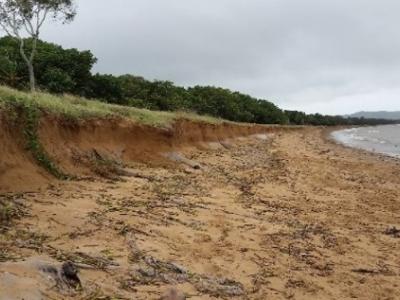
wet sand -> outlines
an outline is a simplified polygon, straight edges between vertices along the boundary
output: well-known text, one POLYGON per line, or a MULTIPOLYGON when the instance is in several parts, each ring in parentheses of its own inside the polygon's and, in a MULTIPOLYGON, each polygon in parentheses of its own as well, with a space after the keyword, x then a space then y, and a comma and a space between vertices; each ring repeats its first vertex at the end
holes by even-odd
MULTIPOLYGON (((400 165, 398 161, 343 147, 327 139, 325 130, 316 128, 275 134, 265 140, 260 137, 243 138, 224 144, 211 144, 203 149, 185 149, 184 156, 202 166, 199 171, 187 165, 176 168, 150 168, 142 164, 131 164, 130 173, 119 182, 99 179, 54 184, 38 193, 28 193, 11 196, 21 204, 19 219, 0 233, 0 284, 8 282, 7 295, 20 295, 30 289, 33 300, 40 295, 46 299, 160 299, 162 294, 173 287, 191 299, 368 299, 400 299, 400 236, 395 229, 400 229, 400 165), (36 269, 37 263, 53 263, 70 260, 80 265, 80 277, 83 288, 79 291, 56 288, 47 277, 36 269)), ((0 287, 0 300, 6 293, 0 287)))

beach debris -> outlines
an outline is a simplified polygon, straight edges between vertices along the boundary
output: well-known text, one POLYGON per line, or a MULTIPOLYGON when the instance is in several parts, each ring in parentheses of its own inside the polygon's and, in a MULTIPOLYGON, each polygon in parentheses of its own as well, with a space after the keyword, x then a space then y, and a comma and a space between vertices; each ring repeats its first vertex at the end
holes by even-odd
POLYGON ((15 261, 19 259, 19 257, 16 257, 13 253, 12 255, 11 251, 5 248, 1 249, 0 250, 0 263, 10 261, 15 261))
POLYGON ((194 283, 194 285, 199 292, 210 295, 216 297, 232 297, 244 295, 244 288, 242 284, 238 282, 228 279, 224 278, 204 277, 200 276, 194 283))
POLYGON ((124 177, 132 177, 136 178, 145 179, 151 182, 157 180, 157 177, 153 175, 150 175, 142 174, 140 171, 128 168, 126 168, 120 170, 120 175, 124 177))
POLYGON ((269 138, 270 137, 266 134, 255 134, 257 135, 253 135, 253 137, 259 140, 263 141, 267 141, 269 138))
POLYGON ((323 150, 318 153, 321 155, 328 154, 332 152, 332 150, 330 149, 325 149, 327 150, 323 150))
POLYGON ((21 218, 27 215, 27 208, 23 200, 23 198, 19 195, 0 195, 0 232, 6 231, 12 223, 12 222, 21 218))
POLYGON ((164 156, 172 161, 182 163, 196 170, 202 169, 201 165, 197 162, 189 159, 184 156, 183 154, 176 152, 171 152, 169 153, 165 153, 164 156))
POLYGON ((130 261, 138 263, 138 267, 132 270, 129 275, 131 283, 148 284, 159 282, 167 283, 170 284, 183 283, 188 281, 189 275, 187 271, 181 266, 177 264, 169 262, 164 262, 155 258, 151 256, 147 255, 138 248, 136 241, 132 236, 134 236, 131 233, 128 238, 128 245, 130 252, 130 261))
POLYGON ((139 265, 129 273, 129 278, 122 283, 122 287, 130 289, 136 285, 144 285, 161 283, 170 284, 175 284, 190 283, 201 293, 217 297, 230 297, 244 295, 245 292, 242 284, 233 280, 225 278, 208 276, 191 272, 182 266, 175 263, 162 261, 146 254, 138 248, 136 241, 132 235, 127 239, 128 246, 131 253, 130 258, 131 262, 135 262, 139 265))
POLYGON ((70 261, 66 261, 60 266, 55 266, 51 264, 39 264, 39 270, 48 275, 51 279, 55 281, 57 287, 61 290, 67 290, 71 289, 76 290, 82 287, 81 281, 78 275, 79 271, 76 265, 70 261))
POLYGON ((357 273, 366 274, 375 275, 381 273, 378 271, 373 269, 361 268, 355 268, 357 269, 353 269, 350 271, 357 273))
POLYGON ((25 229, 17 229, 14 234, 15 237, 13 245, 22 248, 34 250, 39 252, 43 252, 44 245, 49 238, 49 236, 45 234, 40 232, 36 232, 25 229))
POLYGON ((188 272, 182 267, 174 263, 168 262, 164 262, 155 258, 151 256, 145 256, 142 261, 139 267, 133 270, 130 274, 132 280, 138 283, 143 284, 148 284, 160 282, 168 284, 172 284, 183 283, 187 282, 189 278, 188 272))
POLYGON ((302 280, 301 279, 297 280, 293 279, 290 279, 286 282, 285 287, 285 288, 289 289, 291 288, 293 289, 302 288, 306 287, 306 283, 302 280))
POLYGON ((225 278, 213 277, 191 273, 181 266, 174 263, 162 261, 150 256, 144 257, 139 266, 129 273, 129 277, 122 286, 131 288, 137 285, 147 285, 160 283, 169 284, 174 284, 191 283, 199 292, 216 297, 230 297, 244 295, 244 288, 241 283, 225 278))
POLYGON ((385 230, 384 234, 389 235, 395 238, 400 238, 400 229, 398 229, 395 227, 390 227, 385 230))
POLYGON ((63 263, 61 267, 60 274, 61 279, 70 287, 75 289, 82 286, 81 282, 78 276, 78 269, 72 262, 68 261, 64 263, 63 263))
POLYGON ((92 269, 106 270, 112 267, 118 267, 119 264, 110 259, 105 257, 95 256, 90 255, 86 253, 80 252, 68 252, 53 248, 49 246, 45 250, 50 256, 59 261, 69 261, 75 265, 83 268, 92 269))
POLYGON ((229 149, 228 150, 233 148, 233 144, 231 142, 224 140, 226 141, 220 141, 220 143, 225 149, 229 149))
POLYGON ((124 165, 120 160, 112 156, 108 153, 103 152, 98 149, 93 148, 90 152, 85 152, 73 151, 73 160, 75 164, 79 164, 83 165, 87 167, 95 174, 99 176, 112 181, 119 181, 121 176, 125 176, 124 165))
POLYGON ((379 275, 394 276, 396 273, 391 270, 389 265, 384 264, 386 263, 381 262, 377 264, 378 265, 374 268, 364 268, 364 267, 353 269, 350 271, 357 273, 368 275, 379 275))

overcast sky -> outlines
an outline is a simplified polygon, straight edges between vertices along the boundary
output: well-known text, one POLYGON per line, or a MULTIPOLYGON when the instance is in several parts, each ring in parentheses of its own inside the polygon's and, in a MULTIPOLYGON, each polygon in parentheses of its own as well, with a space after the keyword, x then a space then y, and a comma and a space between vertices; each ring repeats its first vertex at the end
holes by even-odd
POLYGON ((70 47, 91 50, 99 60, 95 72, 118 74, 132 73, 150 79, 170 80, 180 85, 189 86, 198 84, 221 86, 273 101, 282 108, 333 114, 341 114, 364 110, 400 110, 400 0, 111 0, 77 0, 78 14, 73 23, 65 26, 50 24, 41 32, 44 39, 70 47))

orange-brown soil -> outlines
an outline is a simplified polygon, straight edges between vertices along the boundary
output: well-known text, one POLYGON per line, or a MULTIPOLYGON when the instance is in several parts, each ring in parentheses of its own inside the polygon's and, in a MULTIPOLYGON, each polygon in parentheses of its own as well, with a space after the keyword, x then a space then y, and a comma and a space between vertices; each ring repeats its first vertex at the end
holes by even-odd
POLYGON ((37 189, 37 187, 41 186, 52 179, 46 172, 39 167, 29 153, 24 150, 24 143, 18 131, 20 131, 7 121, 4 115, 0 111, 0 193, 10 191, 37 189))
POLYGON ((15 203, 16 219, 0 231, 0 299, 159 299, 163 293, 173 288, 192 299, 400 299, 400 239, 394 227, 400 228, 400 166, 398 162, 336 145, 324 138, 325 131, 318 128, 270 132, 267 140, 263 135, 234 138, 262 131, 244 128, 227 135, 228 129, 207 129, 192 128, 192 135, 182 123, 182 131, 144 131, 134 138, 129 125, 124 132, 120 127, 87 125, 78 135, 75 127, 69 130, 50 124, 40 132, 46 148, 67 172, 78 171, 91 177, 67 182, 53 182, 38 192, 3 195, 1 199, 15 203), (106 153, 125 162, 120 168, 127 171, 117 178, 102 179, 73 163, 74 156, 81 157, 95 148, 98 153, 106 153), (37 265, 54 263, 72 260, 80 269, 81 289, 75 290, 58 288, 37 265), (167 160, 166 156, 154 154, 154 147, 164 152, 181 151, 175 157, 185 157, 166 164, 148 164, 145 158, 167 160))
MULTIPOLYGON (((139 162, 145 162, 153 165, 168 164, 163 154, 188 146, 199 146, 211 142, 220 142, 230 138, 250 135, 260 132, 266 132, 278 130, 274 126, 240 125, 229 123, 216 124, 179 120, 168 128, 161 128, 142 125, 123 119, 101 119, 74 121, 46 116, 40 121, 38 132, 40 140, 49 156, 64 173, 71 175, 84 177, 93 175, 93 153, 105 159, 121 163, 134 161, 139 162)), ((52 181, 52 177, 40 168, 26 149, 23 134, 23 128, 18 128, 20 124, 10 124, 5 115, 0 113, 0 192, 32 191, 52 181)))

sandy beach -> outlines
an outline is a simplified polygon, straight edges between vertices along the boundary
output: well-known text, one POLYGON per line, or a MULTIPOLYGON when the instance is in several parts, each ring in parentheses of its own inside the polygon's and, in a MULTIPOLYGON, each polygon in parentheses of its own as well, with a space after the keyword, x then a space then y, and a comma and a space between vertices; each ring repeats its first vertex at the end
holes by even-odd
POLYGON ((8 299, 6 295, 31 299, 157 299, 174 289, 192 299, 400 299, 400 162, 338 145, 328 139, 326 130, 321 128, 302 129, 236 139, 228 142, 204 144, 202 148, 184 148, 180 154, 199 166, 191 169, 187 165, 151 167, 140 163, 131 163, 128 172, 118 180, 100 179, 53 183, 39 192, 3 195, 0 199, 12 198, 18 200, 18 219, 2 234, 0 254, 0 282, 7 282, 6 290, 0 288, 0 299, 8 299), (67 260, 78 263, 82 288, 75 291, 56 288, 35 267, 46 263, 53 264, 67 260))

